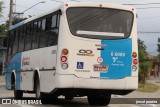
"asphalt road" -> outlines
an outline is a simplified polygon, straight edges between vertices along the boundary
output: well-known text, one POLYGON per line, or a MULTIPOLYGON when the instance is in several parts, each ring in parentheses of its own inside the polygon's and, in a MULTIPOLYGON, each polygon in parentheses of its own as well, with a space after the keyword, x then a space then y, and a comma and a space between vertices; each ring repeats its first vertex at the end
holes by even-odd
MULTIPOLYGON (((109 103, 108 107, 160 107, 160 90, 154 93, 147 93, 139 92, 135 91, 125 96, 122 96, 112 95, 112 98, 110 104, 109 103), (140 101, 141 100, 157 100, 159 104, 136 104, 136 101, 140 101), (150 99, 136 99, 138 98, 152 98, 150 99), (157 99, 154 99, 155 98, 157 99)), ((86 98, 74 98, 74 100, 70 101, 64 100, 63 96, 62 98, 61 96, 56 102, 48 104, 38 104, 30 105, 32 104, 26 105, 16 104, 8 105, 4 104, 0 104, 0 107, 73 107, 90 107, 86 98)), ((4 77, 1 77, 0 80, 0 101, 1 103, 2 99, 13 99, 13 91, 11 90, 6 90, 5 88, 4 77)), ((31 100, 35 100, 35 95, 33 94, 24 94, 24 98, 31 100)), ((24 100, 26 99, 21 99, 24 100)))
MULTIPOLYGON (((0 107, 73 107, 71 106, 76 107, 90 107, 86 98, 74 98, 74 100, 70 101, 64 100, 63 96, 62 98, 61 96, 56 102, 49 104, 37 104, 31 105, 33 104, 26 105, 16 104, 8 105, 4 104, 0 104, 0 107)), ((132 99, 127 97, 128 96, 120 96, 112 95, 111 104, 108 105, 108 107, 160 107, 160 104, 136 104, 136 99, 132 99), (130 104, 131 99, 133 103, 133 100, 135 100, 135 103, 130 104)), ((6 99, 12 99, 13 97, 13 91, 6 90, 4 86, 6 85, 4 84, 0 84, 0 96, 0 100, 2 100, 1 98, 6 99)), ((31 100, 35 100, 34 97, 36 95, 32 94, 24 94, 24 98, 28 98, 27 99, 31 100)), ((26 99, 22 99, 24 100, 26 99)), ((96 107, 98 107, 97 105, 96 107)))

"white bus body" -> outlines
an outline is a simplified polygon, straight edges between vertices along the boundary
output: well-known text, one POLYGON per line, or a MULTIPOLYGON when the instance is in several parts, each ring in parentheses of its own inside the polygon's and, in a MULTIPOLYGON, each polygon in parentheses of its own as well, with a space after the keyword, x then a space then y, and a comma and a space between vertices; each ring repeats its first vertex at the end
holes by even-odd
MULTIPOLYGON (((20 23, 12 27, 11 27, 10 31, 13 31, 22 27, 32 22, 37 21, 37 25, 43 28, 43 24, 42 20, 46 17, 46 25, 49 15, 57 11, 57 22, 59 23, 58 30, 58 41, 56 45, 52 46, 45 47, 39 48, 40 45, 37 44, 38 48, 28 50, 22 49, 22 51, 16 53, 10 57, 10 61, 7 67, 6 78, 6 89, 15 89, 15 97, 22 97, 23 91, 37 93, 36 97, 42 97, 42 94, 47 93, 51 93, 57 95, 64 95, 67 99, 77 96, 88 96, 89 104, 94 104, 95 100, 93 99, 93 95, 99 95, 103 94, 110 98, 110 94, 126 94, 138 88, 138 59, 137 34, 136 13, 135 8, 126 6, 106 3, 100 2, 101 3, 92 2, 88 3, 78 2, 71 2, 69 3, 65 3, 57 8, 49 12, 27 20, 20 23), (100 25, 100 21, 102 21, 100 25), (88 25, 92 23, 92 25, 88 25)), ((32 41, 31 47, 36 44, 32 41)), ((104 104, 104 102, 99 102, 98 105, 104 104)), ((24 47, 29 45, 26 43, 24 47)), ((103 96, 104 100, 107 98, 103 96)), ((13 50, 14 46, 10 49, 13 50)), ((106 101, 105 104, 109 104, 106 101)), ((33 37, 31 40, 34 41, 33 37)), ((41 43, 39 38, 39 43, 41 43)), ((28 40, 23 40, 25 42, 28 40)))

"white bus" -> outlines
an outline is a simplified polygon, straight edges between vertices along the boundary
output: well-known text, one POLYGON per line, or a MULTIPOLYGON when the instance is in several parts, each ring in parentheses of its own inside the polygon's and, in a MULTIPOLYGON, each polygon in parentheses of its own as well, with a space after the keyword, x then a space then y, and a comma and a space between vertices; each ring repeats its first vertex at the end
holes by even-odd
POLYGON ((66 99, 71 100, 75 97, 86 96, 90 105, 106 105, 110 103, 111 94, 125 95, 138 88, 138 59, 137 34, 136 13, 135 8, 121 5, 99 2, 101 3, 93 2, 68 2, 70 3, 65 3, 58 7, 50 11, 35 17, 33 17, 11 27, 9 32, 8 39, 7 71, 6 72, 6 89, 14 89, 14 94, 15 98, 22 98, 24 92, 35 93, 37 98, 43 98, 47 95, 51 95, 55 98, 61 95, 65 96, 66 99))

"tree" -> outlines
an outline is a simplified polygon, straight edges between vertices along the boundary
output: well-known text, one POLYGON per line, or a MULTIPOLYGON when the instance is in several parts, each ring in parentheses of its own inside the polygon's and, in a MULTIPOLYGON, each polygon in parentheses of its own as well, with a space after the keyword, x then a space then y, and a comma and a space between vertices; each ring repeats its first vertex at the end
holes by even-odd
MULTIPOLYGON (((0 48, 3 44, 3 38, 5 38, 7 34, 8 26, 9 25, 9 21, 6 21, 6 24, 0 25, 0 48)), ((28 19, 26 18, 21 18, 16 17, 12 18, 14 19, 12 23, 14 24, 12 25, 14 25, 22 21, 28 19)))
POLYGON ((152 70, 153 61, 152 60, 148 58, 148 52, 146 50, 147 47, 146 46, 144 43, 145 42, 139 39, 138 40, 138 47, 139 51, 138 49, 139 53, 138 51, 139 57, 139 82, 145 84, 146 77, 148 73, 152 70))
POLYGON ((3 45, 3 38, 5 38, 7 33, 7 26, 3 24, 4 25, 0 25, 0 47, 4 46, 3 45))
MULTIPOLYGON (((13 19, 12 25, 14 25, 27 19, 29 19, 27 17, 23 18, 22 16, 22 18, 14 16, 13 19)), ((9 22, 7 19, 6 24, 7 27, 9 23, 9 22)))
MULTIPOLYGON (((0 47, 1 47, 3 43, 3 39, 4 35, 3 35, 5 30, 4 29, 4 28, 1 24, 0 27, 0 47)), ((0 0, 0 18, 2 16, 3 4, 2 0, 1 2, 0 0)))
POLYGON ((12 23, 14 25, 18 23, 27 19, 26 17, 24 18, 14 17, 14 19, 12 23))
POLYGON ((158 54, 157 57, 155 57, 156 61, 154 61, 154 65, 155 67, 158 66, 158 69, 157 69, 156 68, 154 69, 154 76, 156 77, 156 76, 158 76, 159 73, 159 64, 160 64, 160 38, 158 38, 157 50, 158 54), (155 65, 157 65, 155 66, 155 65))

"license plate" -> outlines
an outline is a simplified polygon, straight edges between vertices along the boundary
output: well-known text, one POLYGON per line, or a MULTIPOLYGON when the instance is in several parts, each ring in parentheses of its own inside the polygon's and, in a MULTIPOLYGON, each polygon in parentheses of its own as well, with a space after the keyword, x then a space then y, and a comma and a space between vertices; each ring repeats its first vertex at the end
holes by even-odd
POLYGON ((94 71, 98 71, 107 72, 108 70, 108 66, 104 65, 94 65, 94 71))

